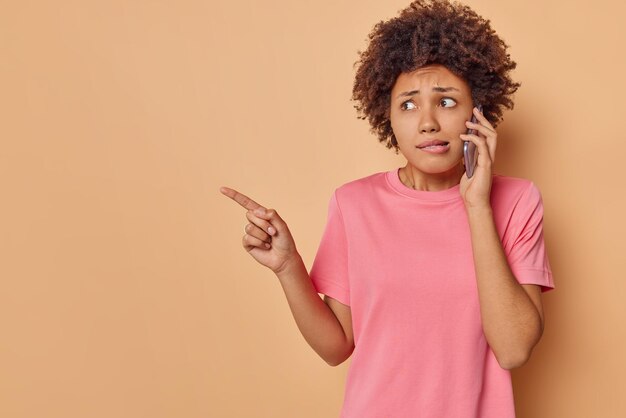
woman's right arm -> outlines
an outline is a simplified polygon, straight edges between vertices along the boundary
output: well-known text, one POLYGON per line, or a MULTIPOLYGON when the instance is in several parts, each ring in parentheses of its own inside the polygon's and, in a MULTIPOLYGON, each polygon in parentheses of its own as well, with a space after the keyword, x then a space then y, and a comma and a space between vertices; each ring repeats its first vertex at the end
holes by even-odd
POLYGON ((331 366, 339 365, 350 356, 354 347, 352 334, 350 308, 332 299, 321 299, 313 285, 287 225, 274 209, 266 209, 251 199, 233 189, 224 187, 219 190, 248 210, 246 217, 250 222, 245 229, 246 233, 243 238, 243 247, 256 261, 272 270, 278 277, 297 325, 308 344, 331 366))
POLYGON ((296 254, 283 270, 275 273, 280 282, 297 325, 308 344, 331 366, 336 366, 344 362, 351 354, 354 348, 351 325, 350 308, 330 298, 321 299, 314 287, 300 255, 296 254))

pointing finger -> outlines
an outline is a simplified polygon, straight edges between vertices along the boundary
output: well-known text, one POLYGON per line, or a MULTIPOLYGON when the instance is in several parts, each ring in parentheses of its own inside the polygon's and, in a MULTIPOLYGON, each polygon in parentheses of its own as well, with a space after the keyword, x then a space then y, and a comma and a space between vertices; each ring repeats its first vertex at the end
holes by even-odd
POLYGON ((243 194, 236 191, 236 190, 226 187, 220 187, 220 192, 225 195, 229 197, 235 201, 243 207, 249 210, 253 210, 258 208, 263 207, 250 198, 243 194))

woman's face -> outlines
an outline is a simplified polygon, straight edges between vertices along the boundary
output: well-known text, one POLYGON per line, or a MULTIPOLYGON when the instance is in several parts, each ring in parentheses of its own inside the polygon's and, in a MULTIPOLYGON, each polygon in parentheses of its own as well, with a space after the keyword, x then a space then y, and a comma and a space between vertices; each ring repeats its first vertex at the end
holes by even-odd
POLYGON ((472 117, 473 102, 469 85, 442 65, 428 65, 409 73, 400 73, 392 89, 391 95, 390 122, 400 150, 414 169, 426 175, 434 175, 438 177, 459 176, 459 168, 463 155, 463 140, 458 136, 468 130, 465 122, 472 117), (440 145, 424 147, 424 143, 437 140, 440 145))

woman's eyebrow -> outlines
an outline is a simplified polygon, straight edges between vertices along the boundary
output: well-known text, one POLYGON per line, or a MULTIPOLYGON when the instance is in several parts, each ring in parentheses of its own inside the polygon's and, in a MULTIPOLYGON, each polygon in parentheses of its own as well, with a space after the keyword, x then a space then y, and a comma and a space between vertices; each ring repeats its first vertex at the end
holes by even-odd
MULTIPOLYGON (((443 93, 451 91, 455 91, 459 92, 460 90, 456 88, 452 87, 433 87, 432 91, 437 92, 443 92, 443 93)), ((418 90, 412 90, 410 91, 404 92, 398 95, 397 98, 399 98, 403 96, 411 96, 415 94, 419 94, 421 92, 418 90)))

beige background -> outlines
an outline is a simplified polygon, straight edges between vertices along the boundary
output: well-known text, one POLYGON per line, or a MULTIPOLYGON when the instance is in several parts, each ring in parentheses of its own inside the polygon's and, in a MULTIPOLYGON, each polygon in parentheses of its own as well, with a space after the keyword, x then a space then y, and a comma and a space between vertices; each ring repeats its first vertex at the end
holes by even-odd
MULTIPOLYGON (((350 180, 403 165, 405 161, 377 142, 365 121, 357 120, 350 97, 357 49, 362 49, 373 24, 396 15, 409 1, 352 0, 308 3, 283 0, 227 2, 185 1, 2 1, 0 14, 0 417, 338 417, 349 361, 333 369, 314 353, 299 333, 276 277, 241 248, 245 211, 218 192, 219 185, 231 186, 279 212, 288 223, 307 267, 311 266, 325 222, 328 199, 335 188, 350 180)), ((625 39, 622 2, 468 0, 508 43, 518 66, 513 77, 522 83, 514 109, 499 127, 498 173, 533 179, 542 191, 545 207, 545 237, 558 289, 544 295, 546 330, 529 363, 512 372, 519 418, 626 417, 625 384, 626 297, 624 247, 626 205, 623 182, 626 61, 618 43, 625 39)))

